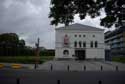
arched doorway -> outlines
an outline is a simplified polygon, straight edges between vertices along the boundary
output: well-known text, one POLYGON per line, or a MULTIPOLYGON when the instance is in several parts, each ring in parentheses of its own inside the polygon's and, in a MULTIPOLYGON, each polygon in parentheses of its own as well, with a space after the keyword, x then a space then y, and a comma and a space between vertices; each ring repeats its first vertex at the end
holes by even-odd
POLYGON ((69 51, 68 50, 64 50, 63 53, 64 56, 68 56, 69 55, 69 51))

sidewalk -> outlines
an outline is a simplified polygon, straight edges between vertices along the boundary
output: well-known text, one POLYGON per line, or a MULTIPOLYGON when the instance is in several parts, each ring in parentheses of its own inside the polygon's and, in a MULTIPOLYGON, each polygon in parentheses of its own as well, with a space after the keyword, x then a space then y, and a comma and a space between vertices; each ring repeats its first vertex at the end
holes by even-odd
POLYGON ((118 70, 121 71, 125 71, 125 64, 115 62, 103 61, 49 61, 41 65, 39 65, 38 70, 44 70, 51 71, 49 70, 58 71, 68 71, 66 70, 75 71, 103 71, 101 70, 106 71, 114 71, 118 70))
MULTIPOLYGON (((117 71, 115 70, 120 71, 125 71, 125 64, 116 62, 102 61, 73 61, 69 60, 71 61, 49 61, 42 64, 38 64, 38 67, 36 68, 37 70, 48 71, 117 71)), ((18 64, 22 66, 23 67, 19 69, 33 69, 35 68, 35 64, 18 64)), ((4 64, 4 68, 2 69, 12 69, 12 64, 17 64, 15 63, 0 63, 0 64, 4 64)))

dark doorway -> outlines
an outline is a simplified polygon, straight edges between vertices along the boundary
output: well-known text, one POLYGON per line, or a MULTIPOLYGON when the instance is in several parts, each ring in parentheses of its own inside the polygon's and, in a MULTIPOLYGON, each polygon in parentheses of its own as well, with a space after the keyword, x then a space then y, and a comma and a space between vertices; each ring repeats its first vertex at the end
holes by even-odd
POLYGON ((75 54, 78 60, 85 60, 85 50, 75 50, 75 54))

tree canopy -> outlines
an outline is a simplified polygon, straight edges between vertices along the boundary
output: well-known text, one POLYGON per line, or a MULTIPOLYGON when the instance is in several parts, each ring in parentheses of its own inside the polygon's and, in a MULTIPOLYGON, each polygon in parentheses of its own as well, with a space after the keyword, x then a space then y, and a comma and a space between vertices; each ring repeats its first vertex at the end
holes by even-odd
POLYGON ((26 46, 25 43, 25 41, 23 39, 19 40, 19 36, 15 33, 2 33, 4 34, 0 34, 0 56, 17 56, 22 55, 20 56, 25 55, 25 56, 27 55, 31 56, 29 55, 34 55, 34 51, 26 46))
POLYGON ((3 33, 5 34, 0 34, 0 44, 5 45, 9 44, 8 45, 9 47, 9 45, 14 47, 15 46, 18 44, 19 40, 19 38, 17 34, 13 33, 3 33))
POLYGON ((102 11, 100 11, 103 7, 106 14, 106 16, 105 17, 101 19, 100 25, 103 26, 108 27, 108 28, 112 26, 114 23, 116 27, 121 26, 122 26, 122 21, 124 16, 125 17, 122 13, 123 13, 123 9, 125 4, 125 0, 51 0, 51 4, 49 18, 53 18, 51 20, 51 24, 56 26, 60 23, 62 24, 69 25, 69 23, 72 23, 74 19, 74 15, 77 14, 79 14, 80 19, 83 20, 86 16, 87 15, 91 16, 91 18, 96 18, 94 17, 100 16, 100 12, 102 11))

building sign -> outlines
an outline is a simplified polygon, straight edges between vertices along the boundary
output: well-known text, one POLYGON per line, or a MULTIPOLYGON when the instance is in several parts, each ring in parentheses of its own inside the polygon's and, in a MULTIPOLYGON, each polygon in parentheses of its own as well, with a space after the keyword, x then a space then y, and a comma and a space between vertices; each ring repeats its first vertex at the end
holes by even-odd
POLYGON ((69 44, 69 39, 68 35, 65 35, 64 38, 64 46, 68 46, 69 44))

